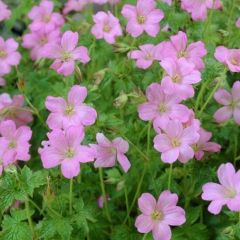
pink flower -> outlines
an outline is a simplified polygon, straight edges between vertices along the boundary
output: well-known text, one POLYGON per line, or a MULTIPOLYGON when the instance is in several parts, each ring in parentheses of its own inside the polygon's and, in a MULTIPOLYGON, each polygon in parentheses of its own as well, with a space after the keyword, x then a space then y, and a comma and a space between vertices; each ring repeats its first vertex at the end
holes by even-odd
POLYGON ((1 12, 0 17, 0 22, 4 20, 9 18, 11 14, 11 12, 8 8, 8 7, 5 3, 0 0, 0 14, 1 12))
POLYGON ((34 6, 29 13, 28 16, 33 21, 29 26, 29 28, 33 31, 37 31, 45 29, 47 31, 51 31, 62 26, 64 23, 64 18, 58 13, 54 13, 53 10, 54 6, 53 2, 46 0, 42 0, 39 5, 40 6, 34 6))
POLYGON ((60 33, 59 29, 58 29, 48 32, 47 31, 43 29, 38 31, 29 33, 23 36, 23 44, 22 44, 24 48, 32 49, 31 54, 32 61, 33 60, 37 60, 47 55, 46 52, 47 52, 49 48, 49 44, 59 44, 60 42, 60 33))
POLYGON ((2 160, 5 167, 17 161, 18 160, 24 161, 28 161, 30 158, 29 151, 30 147, 29 140, 31 139, 32 133, 31 129, 30 128, 26 126, 22 126, 18 128, 17 129, 15 124, 12 120, 8 120, 0 123, 0 145, 3 146, 4 151, 3 151, 1 156, 0 157, 2 160))
POLYGON ((240 27, 240 17, 239 17, 236 22, 236 25, 239 29, 240 27))
POLYGON ((64 14, 68 14, 69 12, 74 11, 78 12, 83 10, 83 9, 87 4, 90 1, 88 0, 68 0, 65 4, 63 11, 64 14))
POLYGON ((80 163, 84 163, 91 162, 94 160, 91 150, 88 146, 81 145, 81 143, 84 138, 84 132, 83 127, 76 127, 72 126, 64 131, 59 129, 55 129, 51 132, 47 134, 49 140, 42 142, 43 147, 39 149, 39 153, 43 164, 43 167, 48 169, 61 165, 61 171, 64 177, 70 179, 77 176, 80 171, 80 163))
POLYGON ((211 0, 181 0, 181 8, 185 10, 189 13, 191 14, 192 19, 196 21, 199 20, 204 20, 208 17, 207 16, 208 9, 215 8, 213 9, 218 9, 222 7, 220 0, 215 0, 217 1, 211 0))
POLYGON ((194 90, 192 84, 195 84, 201 81, 201 73, 197 70, 195 69, 195 65, 190 63, 183 58, 177 59, 175 60, 171 58, 165 58, 160 64, 166 72, 166 76, 162 79, 162 85, 164 88, 166 93, 171 94, 174 92, 178 92, 184 100, 185 99, 190 98, 194 96, 194 90))
POLYGON ((230 93, 224 89, 219 89, 214 95, 215 100, 219 103, 225 106, 219 109, 218 109, 214 115, 215 120, 219 123, 225 122, 233 116, 234 119, 237 124, 240 125, 240 81, 236 81, 234 84, 230 93))
POLYGON ((226 205, 231 211, 238 212, 240 211, 240 171, 235 172, 234 166, 230 163, 225 163, 227 164, 222 164, 219 168, 217 173, 220 184, 215 183, 211 182, 206 184, 203 186, 203 190, 202 199, 207 201, 211 201, 211 202, 208 208, 208 211, 216 215, 219 214, 223 206, 226 205))
POLYGON ((146 69, 150 67, 153 63, 156 60, 160 60, 158 59, 157 50, 157 46, 155 46, 152 44, 146 44, 139 46, 140 50, 134 50, 130 52, 129 51, 128 57, 136 60, 136 66, 141 69, 146 69))
POLYGON ((109 10, 107 13, 101 11, 94 15, 93 18, 95 25, 92 27, 91 32, 97 39, 103 39, 110 44, 116 43, 115 42, 117 37, 122 35, 122 30, 119 21, 119 19, 113 16, 109 10))
POLYGON ((180 103, 183 99, 175 92, 170 95, 164 94, 164 88, 160 84, 154 83, 147 88, 146 93, 147 98, 149 102, 142 104, 138 107, 138 111, 140 119, 147 121, 153 121, 155 128, 159 127, 164 129, 168 123, 170 119, 177 119, 182 122, 187 122, 190 115, 190 111, 187 107, 180 103))
POLYGON ((102 133, 98 133, 96 136, 97 142, 99 144, 92 144, 90 145, 94 152, 94 153, 96 160, 94 164, 95 168, 103 167, 107 168, 112 167, 116 164, 116 159, 126 173, 129 169, 131 165, 128 159, 125 154, 128 150, 129 146, 128 142, 124 140, 120 137, 116 138, 112 141, 108 140, 102 133))
POLYGON ((183 124, 185 128, 188 127, 193 126, 196 130, 197 131, 201 130, 200 129, 200 126, 201 124, 199 120, 197 119, 196 119, 194 111, 191 109, 190 110, 190 114, 188 119, 186 123, 185 121, 184 124, 183 124))
POLYGON ((10 96, 10 95, 6 93, 4 93, 0 95, 0 121, 6 120, 10 120, 14 121, 18 128, 20 126, 26 125, 32 121, 33 120, 32 113, 30 109, 26 107, 24 107, 24 96, 22 95, 15 95, 12 100, 10 96))
POLYGON ((188 45, 188 41, 186 33, 179 31, 177 35, 171 36, 171 40, 172 50, 170 48, 168 54, 172 55, 172 57, 179 58, 184 58, 190 63, 196 64, 195 65, 196 69, 201 71, 204 67, 204 63, 202 59, 207 53, 207 51, 203 42, 201 41, 195 42, 188 45))
POLYGON ((56 97, 48 96, 45 103, 47 109, 51 112, 47 120, 47 123, 50 129, 62 128, 65 129, 71 126, 81 126, 79 125, 88 126, 93 124, 96 120, 97 114, 94 108, 90 107, 83 103, 87 95, 87 89, 78 85, 74 85, 70 90, 68 94, 67 100, 61 97, 56 97))
POLYGON ((128 21, 126 30, 131 36, 136 37, 140 36, 144 31, 149 35, 153 37, 157 35, 160 30, 160 21, 164 18, 164 14, 161 10, 157 9, 156 8, 156 2, 153 0, 138 0, 136 6, 131 5, 127 4, 124 5, 121 13, 128 21))
POLYGON ((186 219, 185 216, 185 212, 182 208, 177 206, 178 198, 177 194, 174 194, 169 191, 165 191, 160 194, 157 202, 151 194, 147 193, 143 193, 138 200, 138 204, 140 211, 141 209, 142 214, 138 216, 136 220, 135 225, 139 233, 148 233, 152 230, 153 238, 155 240, 171 240, 171 231, 170 226, 179 226, 185 223, 186 219))
POLYGON ((213 142, 209 142, 212 136, 212 133, 205 130, 201 128, 200 129, 198 132, 200 136, 200 137, 197 143, 192 146, 192 149, 193 147, 195 153, 195 157, 197 160, 201 160, 203 158, 204 154, 204 152, 219 152, 221 148, 221 145, 218 144, 213 142))
POLYGON ((55 59, 54 63, 51 66, 52 69, 56 70, 58 74, 63 74, 61 75, 67 76, 71 75, 74 71, 75 65, 75 61, 79 61, 84 64, 85 64, 90 61, 90 57, 89 57, 87 48, 83 46, 77 47, 78 41, 78 33, 76 32, 66 31, 63 35, 61 40, 61 44, 49 44, 48 49, 45 49, 47 57, 51 59, 55 59))
POLYGON ((16 51, 18 47, 18 43, 12 38, 9 39, 5 41, 4 40, 1 36, 0 38, 0 64, 1 74, 6 74, 10 72, 12 66, 15 66, 19 64, 21 57, 21 55, 16 51))
POLYGON ((194 151, 191 146, 197 143, 199 139, 199 135, 196 129, 192 126, 185 128, 183 126, 180 121, 174 120, 170 120, 165 128, 163 133, 158 134, 154 139, 154 147, 157 151, 161 152, 161 158, 163 162, 168 163, 172 163, 178 160, 183 163, 187 162, 194 157, 194 151))
POLYGON ((215 53, 214 55, 217 60, 222 63, 228 66, 229 70, 232 72, 240 72, 240 49, 228 49, 223 46, 220 46, 216 48, 215 53))

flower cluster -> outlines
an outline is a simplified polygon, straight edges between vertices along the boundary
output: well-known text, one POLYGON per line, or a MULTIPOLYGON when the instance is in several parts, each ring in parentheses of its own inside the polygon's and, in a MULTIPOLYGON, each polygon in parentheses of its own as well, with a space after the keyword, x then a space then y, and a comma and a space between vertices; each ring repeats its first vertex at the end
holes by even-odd
POLYGON ((191 14, 192 19, 196 21, 201 20, 205 20, 207 17, 208 9, 220 9, 222 6, 220 0, 181 0, 181 8, 191 14))
POLYGON ((6 84, 4 78, 3 80, 3 76, 11 72, 11 68, 18 65, 21 59, 21 56, 19 52, 17 52, 18 47, 18 43, 12 38, 7 39, 6 42, 0 35, 0 86, 4 86, 6 84))
POLYGON ((31 56, 32 60, 37 60, 41 58, 45 57, 48 50, 48 46, 51 44, 60 42, 60 28, 64 23, 64 18, 59 13, 53 12, 54 5, 53 2, 46 0, 42 0, 38 6, 34 6, 29 13, 28 16, 33 22, 29 25, 30 33, 25 34, 23 37, 23 44, 22 44, 24 48, 31 49, 31 56))
POLYGON ((97 113, 95 109, 85 104, 84 101, 87 96, 87 88, 75 85, 68 92, 67 100, 61 97, 56 97, 48 96, 45 103, 46 107, 50 112, 47 121, 48 126, 52 131, 47 134, 48 140, 42 142, 42 148, 38 149, 43 163, 44 168, 52 168, 61 164, 61 170, 64 177, 71 179, 79 174, 80 170, 80 163, 92 162, 96 159, 94 166, 97 167, 110 167, 115 166, 116 158, 126 173, 130 167, 130 163, 125 155, 129 147, 127 142, 121 138, 117 138, 111 142, 102 134, 98 133, 96 137, 99 144, 81 145, 85 135, 84 130, 85 126, 89 126, 94 124, 97 117, 97 113))

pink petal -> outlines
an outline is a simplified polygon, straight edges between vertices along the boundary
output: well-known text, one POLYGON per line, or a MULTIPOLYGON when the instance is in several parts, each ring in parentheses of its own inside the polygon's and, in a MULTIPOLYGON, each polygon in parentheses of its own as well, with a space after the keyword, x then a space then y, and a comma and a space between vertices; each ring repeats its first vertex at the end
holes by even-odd
POLYGON ((210 201, 215 200, 219 200, 224 198, 224 189, 221 185, 216 183, 211 183, 211 182, 204 185, 203 184, 202 190, 203 188, 202 198, 203 200, 210 201))
POLYGON ((143 214, 147 215, 151 215, 154 211, 156 207, 156 201, 155 199, 151 194, 147 193, 143 193, 139 199, 138 200, 138 204, 139 208, 143 214))
POLYGON ((154 240, 171 240, 171 236, 172 236, 170 227, 167 224, 160 222, 154 226, 153 230, 153 234, 154 240))
POLYGON ((220 183, 224 186, 228 188, 233 188, 234 186, 234 182, 233 184, 235 174, 236 172, 233 165, 231 163, 227 163, 225 164, 221 164, 221 165, 218 170, 218 176, 220 183))
POLYGON ((171 149, 167 151, 166 151, 161 154, 161 158, 163 162, 167 163, 171 163, 170 164, 174 162, 178 159, 179 155, 179 149, 171 149))
POLYGON ((143 233, 147 233, 151 231, 153 229, 154 223, 151 218, 151 217, 146 215, 140 214, 142 215, 138 216, 135 222, 135 227, 137 228, 138 232, 143 233))
POLYGON ((233 117, 235 121, 239 126, 240 124, 240 107, 236 107, 233 111, 233 117))
POLYGON ((66 107, 66 103, 64 99, 60 97, 56 97, 48 96, 45 102, 45 105, 48 110, 52 112, 64 112, 64 111, 66 107))
POLYGON ((131 164, 128 159, 124 154, 120 153, 117 154, 117 159, 122 168, 123 168, 124 172, 128 172, 128 171, 131 166, 131 164))
POLYGON ((169 225, 174 226, 179 226, 185 223, 186 219, 185 214, 185 212, 181 207, 175 206, 171 207, 170 207, 164 210, 163 209, 164 217, 164 222, 169 225))
POLYGON ((70 90, 68 94, 68 102, 74 106, 78 106, 82 104, 87 96, 87 91, 86 87, 83 87, 79 85, 74 85, 70 90))
POLYGON ((62 173, 65 178, 71 179, 77 176, 80 172, 80 165, 78 161, 69 160, 68 158, 68 160, 64 160, 61 164, 61 169, 62 173))
POLYGON ((70 52, 74 50, 74 48, 76 48, 78 41, 78 34, 77 32, 67 31, 63 34, 61 41, 61 45, 64 50, 68 52, 70 52))
POLYGON ((161 134, 157 135, 154 139, 154 148, 160 152, 163 152, 171 150, 172 146, 171 147, 171 143, 169 139, 166 134, 161 134))
POLYGON ((119 153, 126 153, 128 151, 129 147, 129 146, 128 142, 123 139, 120 137, 117 138, 113 140, 113 144, 119 153))
POLYGON ((215 54, 214 55, 217 60, 222 63, 226 63, 226 61, 228 58, 228 53, 229 53, 227 48, 226 48, 222 46, 218 47, 217 47, 215 51, 215 54))
POLYGON ((217 110, 214 115, 215 120, 219 123, 221 123, 226 121, 232 117, 233 113, 232 109, 231 108, 231 107, 226 106, 224 107, 223 107, 217 110))
POLYGON ((216 93, 215 91, 214 97, 217 102, 223 105, 229 105, 231 103, 232 99, 232 97, 230 93, 224 89, 219 89, 216 93))

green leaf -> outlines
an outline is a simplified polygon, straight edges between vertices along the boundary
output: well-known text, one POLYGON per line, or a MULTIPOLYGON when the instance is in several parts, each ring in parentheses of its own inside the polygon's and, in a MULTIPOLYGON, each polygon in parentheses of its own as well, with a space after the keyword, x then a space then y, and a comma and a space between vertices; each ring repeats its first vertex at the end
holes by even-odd
MULTIPOLYGON (((31 230, 29 226, 26 222, 24 222, 27 218, 26 210, 22 210, 14 209, 15 210, 11 210, 11 216, 9 215, 5 215, 2 224, 2 230, 0 233, 0 239, 3 240, 32 240, 32 235, 31 230)), ((33 214, 33 212, 30 213, 33 214)))

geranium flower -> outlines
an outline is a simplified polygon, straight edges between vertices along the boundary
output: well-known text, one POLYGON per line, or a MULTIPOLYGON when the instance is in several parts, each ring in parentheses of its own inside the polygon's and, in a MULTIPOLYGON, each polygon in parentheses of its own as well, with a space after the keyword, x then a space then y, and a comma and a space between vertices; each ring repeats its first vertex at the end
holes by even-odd
POLYGON ((61 165, 61 171, 64 177, 70 179, 77 176, 80 171, 80 163, 85 163, 90 162, 94 160, 91 150, 88 146, 81 145, 81 143, 84 138, 84 131, 83 127, 74 127, 72 126, 65 130, 55 129, 51 132, 47 134, 49 140, 42 142, 43 147, 39 149, 39 153, 43 164, 43 167, 48 169, 61 165))
POLYGON ((119 19, 113 16, 113 14, 109 11, 106 13, 101 11, 94 15, 93 18, 95 25, 92 27, 91 32, 97 39, 103 39, 110 44, 116 43, 115 42, 117 37, 122 35, 122 30, 119 21, 119 19))
POLYGON ((219 168, 217 173, 220 184, 211 182, 206 184, 203 186, 203 190, 202 199, 207 201, 211 201, 211 202, 208 208, 208 211, 216 215, 219 214, 223 206, 226 205, 231 211, 238 212, 240 211, 240 171, 235 172, 234 166, 230 163, 225 163, 227 164, 222 164, 219 168))
POLYGON ((153 237, 154 240, 171 240, 171 231, 170 226, 179 226, 185 223, 186 219, 185 216, 185 212, 182 208, 177 206, 178 198, 177 194, 174 194, 169 191, 165 191, 160 194, 157 202, 151 194, 147 193, 143 193, 138 200, 138 204, 140 211, 141 209, 142 214, 138 216, 136 220, 135 225, 137 229, 140 233, 148 233, 152 231, 153 237))
POLYGON ((56 70, 58 74, 63 74, 61 75, 67 76, 71 75, 74 71, 75 67, 75 61, 79 61, 84 64, 85 64, 90 61, 90 57, 89 57, 87 48, 83 46, 77 47, 78 41, 78 33, 76 32, 66 31, 63 35, 61 39, 61 43, 59 44, 50 44, 49 43, 48 48, 45 49, 47 57, 55 60, 51 66, 52 69, 56 70))
POLYGON ((96 136, 97 142, 99 144, 92 144, 90 145, 93 150, 96 160, 93 165, 97 168, 102 167, 113 167, 116 163, 116 159, 126 173, 129 169, 131 165, 128 159, 125 155, 129 148, 129 146, 128 142, 119 137, 114 139, 113 141, 108 140, 102 133, 98 133, 96 136))
POLYGON ((192 126, 185 128, 183 127, 182 123, 176 120, 170 120, 165 128, 163 133, 158 134, 154 139, 154 147, 157 151, 161 152, 161 158, 163 162, 168 163, 172 163, 178 160, 183 163, 187 162, 194 157, 194 151, 192 147, 192 145, 196 144, 198 141, 200 136, 196 129, 192 126))
POLYGON ((128 21, 126 29, 129 34, 131 34, 131 36, 136 37, 140 36, 144 31, 149 35, 153 37, 157 35, 160 30, 160 21, 164 18, 164 14, 160 9, 156 9, 156 2, 153 0, 138 0, 136 6, 131 5, 127 4, 124 5, 121 13, 128 21))
POLYGON ((214 95, 214 97, 216 101, 224 106, 216 111, 214 115, 215 120, 219 123, 225 122, 226 121, 232 117, 233 117, 235 121, 239 126, 240 124, 240 81, 236 81, 234 84, 230 93, 224 89, 219 89, 214 95))
POLYGON ((0 22, 6 19, 9 19, 10 15, 11 17, 11 12, 8 8, 8 7, 5 3, 0 0, 0 14, 1 12, 0 17, 0 22))
POLYGON ((48 96, 45 103, 47 109, 51 112, 47 120, 47 123, 50 129, 62 128, 65 129, 71 126, 81 126, 79 125, 88 126, 93 124, 96 120, 97 114, 95 109, 83 103, 87 95, 87 89, 78 85, 74 85, 70 90, 68 94, 67 100, 61 97, 56 97, 48 96))

